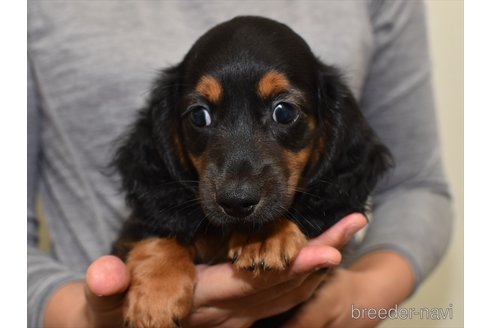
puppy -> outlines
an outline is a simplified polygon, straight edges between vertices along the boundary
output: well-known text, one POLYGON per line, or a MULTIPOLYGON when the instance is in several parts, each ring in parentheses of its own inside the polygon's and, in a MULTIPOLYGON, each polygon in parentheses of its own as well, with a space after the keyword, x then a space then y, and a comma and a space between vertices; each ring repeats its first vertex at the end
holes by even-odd
POLYGON ((133 213, 124 225, 120 236, 114 245, 113 253, 125 260, 131 273, 131 282, 124 307, 125 324, 132 327, 175 327, 191 312, 195 280, 195 263, 215 263, 230 260, 238 271, 248 271, 257 276, 266 271, 285 270, 309 238, 319 235, 347 214, 354 212, 364 212, 366 201, 377 180, 390 166, 391 157, 388 150, 378 139, 359 110, 355 100, 336 69, 319 62, 303 39, 284 24, 260 17, 238 17, 213 28, 198 39, 181 63, 163 71, 154 84, 148 103, 122 141, 114 159, 114 164, 122 177, 122 184, 133 213))

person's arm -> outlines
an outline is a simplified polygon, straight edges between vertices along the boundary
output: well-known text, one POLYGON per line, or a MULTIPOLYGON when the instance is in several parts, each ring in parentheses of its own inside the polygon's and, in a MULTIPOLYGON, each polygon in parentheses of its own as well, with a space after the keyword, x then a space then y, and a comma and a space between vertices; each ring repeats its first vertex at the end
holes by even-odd
POLYGON ((378 186, 374 194, 374 220, 369 225, 365 238, 357 252, 357 257, 378 250, 391 250, 407 260, 413 271, 415 289, 437 264, 443 255, 449 242, 452 223, 451 197, 446 179, 443 171, 432 89, 431 65, 429 55, 424 4, 419 1, 379 1, 374 3, 372 18, 375 44, 372 61, 367 77, 361 104, 364 112, 370 123, 384 143, 388 146, 394 158, 395 167, 378 186))
POLYGON ((316 297, 309 301, 286 327, 375 327, 380 320, 358 317, 357 309, 388 309, 405 300, 418 286, 437 264, 445 252, 449 240, 452 223, 451 202, 448 187, 442 168, 438 134, 434 110, 424 8, 420 1, 373 1, 371 5, 375 46, 372 61, 367 76, 361 104, 365 115, 382 140, 390 148, 396 165, 378 186, 374 194, 373 220, 369 225, 364 239, 352 256, 352 260, 321 288, 316 297))
POLYGON ((42 327, 44 312, 47 300, 52 293, 61 286, 72 281, 83 278, 83 274, 78 274, 70 271, 65 267, 38 249, 38 221, 35 210, 35 201, 38 182, 38 174, 40 147, 41 119, 39 94, 36 84, 35 75, 28 57, 27 78, 27 131, 28 135, 27 152, 28 157, 27 170, 27 244, 27 303, 28 327, 42 327))

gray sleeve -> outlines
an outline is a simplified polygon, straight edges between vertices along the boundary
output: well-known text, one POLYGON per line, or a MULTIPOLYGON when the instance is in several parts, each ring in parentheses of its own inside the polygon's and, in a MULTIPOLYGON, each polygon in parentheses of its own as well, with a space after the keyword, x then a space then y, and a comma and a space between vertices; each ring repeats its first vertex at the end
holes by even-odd
POLYGON ((357 256, 376 250, 385 249, 394 250, 406 258, 412 266, 415 274, 415 289, 440 261, 448 245, 452 224, 451 198, 442 166, 438 134, 434 108, 431 81, 431 72, 427 41, 424 5, 418 1, 380 1, 373 4, 372 18, 375 47, 361 102, 365 115, 384 143, 390 148, 395 160, 395 167, 377 187, 373 199, 373 220, 369 225, 365 238, 357 251, 357 256))
POLYGON ((36 217, 35 206, 36 191, 37 189, 40 148, 40 142, 41 120, 39 94, 36 85, 31 65, 28 58, 27 73, 27 154, 28 159, 27 168, 27 275, 27 303, 28 327, 43 327, 43 315, 46 302, 51 294, 62 285, 70 281, 78 280, 84 278, 78 273, 70 272, 69 270, 38 249, 38 221, 36 217))

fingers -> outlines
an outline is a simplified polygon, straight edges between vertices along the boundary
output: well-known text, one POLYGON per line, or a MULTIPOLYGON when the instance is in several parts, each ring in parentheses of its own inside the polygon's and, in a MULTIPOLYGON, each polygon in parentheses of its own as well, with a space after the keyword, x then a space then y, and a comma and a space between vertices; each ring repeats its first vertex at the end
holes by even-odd
MULTIPOLYGON (((276 298, 272 298, 266 303, 254 309, 249 310, 255 312, 250 315, 253 315, 259 319, 276 315, 285 312, 303 302, 307 301, 326 278, 326 274, 321 272, 317 273, 314 273, 310 275, 298 286, 286 292, 280 292, 276 298)), ((264 298, 269 298, 266 294, 264 298)), ((273 296, 273 292, 269 297, 273 296)))
POLYGON ((304 328, 319 327, 323 327, 336 318, 333 318, 329 315, 334 312, 332 308, 324 306, 323 302, 315 301, 311 300, 302 305, 302 306, 288 322, 283 325, 282 328, 304 328))
POLYGON ((253 294, 270 287, 280 284, 297 276, 311 272, 316 269, 321 268, 327 268, 337 266, 341 260, 341 254, 336 248, 342 246, 359 230, 367 224, 365 217, 359 213, 355 213, 345 217, 334 226, 318 237, 310 241, 307 246, 302 249, 294 261, 290 269, 284 272, 265 272, 258 277, 254 278, 247 272, 238 272, 229 264, 223 264, 211 266, 197 266, 198 283, 196 287, 195 298, 195 307, 212 303, 218 301, 244 297, 253 294))
POLYGON ((353 236, 356 232, 360 230, 367 225, 367 220, 365 216, 360 213, 352 213, 342 219, 329 229, 319 236, 309 241, 308 245, 320 245, 329 246, 337 248, 340 248, 346 244, 353 236))
POLYGON ((224 326, 237 327, 245 325, 250 326, 252 322, 287 311, 289 309, 308 299, 323 281, 326 277, 326 274, 322 272, 317 272, 310 275, 299 276, 287 281, 247 296, 228 300, 222 299, 201 308, 194 312, 191 316, 187 318, 186 324, 191 327, 216 326, 224 326))
POLYGON ((265 311, 271 310, 271 301, 295 289, 300 287, 308 276, 301 276, 260 291, 256 289, 255 293, 248 292, 248 296, 237 297, 225 299, 208 300, 209 303, 202 306, 195 306, 195 310, 185 321, 185 327, 243 327, 250 326, 255 321, 266 316, 265 311))
POLYGON ((342 259, 341 254, 338 250, 350 240, 355 233, 364 227, 367 223, 366 217, 359 213, 354 213, 345 217, 332 227, 316 238, 309 241, 307 245, 303 248, 294 261, 291 269, 293 273, 302 274, 310 272, 318 268, 327 268, 339 265, 342 259))
POLYGON ((315 285, 318 286, 327 276, 327 270, 319 270, 321 271, 314 272, 308 275, 301 275, 287 281, 264 290, 255 295, 254 295, 241 299, 241 303, 246 304, 251 304, 255 303, 260 305, 267 304, 267 307, 271 307, 268 303, 274 302, 274 300, 279 300, 282 298, 287 297, 287 303, 292 299, 290 295, 298 295, 298 299, 293 299, 296 303, 294 305, 300 302, 302 298, 302 293, 309 293, 315 289, 309 288, 315 285))
POLYGON ((338 323, 337 327, 344 327, 348 326, 353 327, 356 322, 351 322, 351 324, 343 323, 344 314, 346 313, 346 299, 353 300, 350 295, 352 282, 348 280, 349 285, 342 284, 340 278, 345 270, 340 270, 334 275, 329 277, 323 285, 316 291, 316 295, 303 304, 296 312, 281 328, 301 328, 324 327, 332 327, 332 324, 338 323), (342 324, 339 323, 342 318, 342 324))
POLYGON ((198 283, 195 292, 194 306, 198 307, 220 301, 245 297, 254 294, 271 287, 279 285, 298 276, 309 273, 318 268, 327 268, 337 266, 341 261, 341 254, 336 248, 342 246, 359 230, 368 223, 362 214, 356 213, 344 218, 320 236, 310 241, 307 246, 302 249, 287 272, 266 272, 256 278, 244 272, 238 272, 229 264, 223 264, 211 266, 197 266, 198 283))
POLYGON ((341 253, 337 249, 330 246, 318 245, 308 245, 303 248, 295 259, 291 266, 290 270, 292 274, 299 275, 308 273, 320 268, 325 268, 334 267, 340 264, 342 258, 341 253))
MULTIPOLYGON (((211 266, 197 265, 197 274, 198 282, 196 286, 194 303, 195 307, 209 304, 215 301, 220 301, 243 297, 259 291, 273 283, 266 284, 268 272, 258 278, 253 277, 250 272, 239 272, 234 269, 230 263, 225 263, 211 266)), ((282 277, 279 281, 276 281, 272 284, 278 284, 287 279, 282 277)))
POLYGON ((130 282, 130 275, 127 267, 120 259, 114 256, 103 256, 92 263, 89 267, 86 273, 86 283, 85 290, 86 296, 90 309, 95 312, 101 312, 110 311, 118 307, 122 304, 124 293, 128 287, 130 282))
POLYGON ((217 302, 243 298, 255 294, 272 287, 280 285, 285 282, 299 278, 301 282, 306 277, 302 277, 298 273, 291 270, 283 271, 266 271, 258 276, 254 276, 249 272, 236 271, 231 264, 227 263, 210 266, 202 265, 196 266, 198 282, 195 289, 194 307, 198 307, 211 304, 217 302))

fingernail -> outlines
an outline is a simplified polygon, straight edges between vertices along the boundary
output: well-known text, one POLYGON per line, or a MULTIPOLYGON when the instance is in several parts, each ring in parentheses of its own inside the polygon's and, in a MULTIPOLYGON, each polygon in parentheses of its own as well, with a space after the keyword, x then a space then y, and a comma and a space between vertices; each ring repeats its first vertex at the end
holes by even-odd
POLYGON ((357 224, 353 224, 348 226, 346 232, 345 231, 345 236, 346 240, 348 240, 352 238, 357 232, 361 230, 364 226, 362 226, 357 224))

